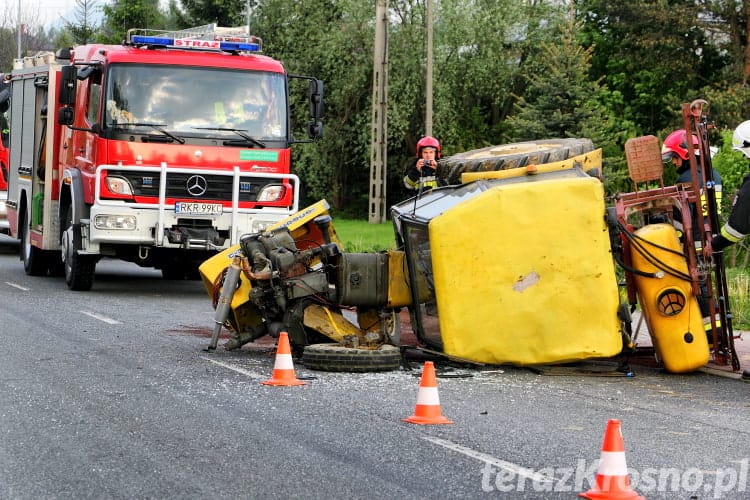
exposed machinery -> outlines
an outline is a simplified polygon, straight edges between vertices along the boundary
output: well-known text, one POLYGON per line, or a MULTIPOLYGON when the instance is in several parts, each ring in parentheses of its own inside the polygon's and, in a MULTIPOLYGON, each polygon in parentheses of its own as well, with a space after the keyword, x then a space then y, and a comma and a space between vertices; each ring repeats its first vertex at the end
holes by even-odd
POLYGON ((217 251, 236 244, 241 234, 259 231, 298 210, 299 179, 291 173, 290 144, 319 139, 322 133, 323 85, 318 79, 288 75, 280 62, 260 54, 262 40, 248 34, 245 28, 225 28, 210 25, 181 31, 132 29, 122 45, 88 45, 16 60, 10 76, 10 152, 7 205, 10 234, 22 240, 21 254, 26 272, 31 275, 64 274, 71 290, 91 289, 96 263, 105 255, 160 269, 166 279, 197 275, 197 266, 217 251), (310 120, 307 129, 310 140, 294 140, 290 118, 289 82, 297 77, 309 85, 310 120))
POLYGON ((237 246, 228 249, 203 263, 200 267, 206 289, 212 297, 216 311, 216 322, 209 350, 216 349, 221 328, 227 326, 235 335, 224 347, 232 349, 268 334, 275 337, 282 331, 287 331, 294 350, 299 354, 304 350, 309 362, 319 358, 327 368, 352 370, 391 369, 400 363, 400 353, 391 346, 398 342, 399 324, 395 311, 409 304, 409 295, 402 269, 395 264, 402 262, 403 252, 371 253, 344 253, 337 236, 325 201, 321 201, 262 232, 244 235, 237 246), (359 354, 351 359, 334 353, 334 364, 327 363, 325 353, 330 350, 330 344, 311 345, 326 342, 334 342, 359 354))
POLYGON ((658 141, 653 137, 635 139, 625 147, 636 191, 619 195, 608 209, 601 180, 601 152, 578 141, 541 141, 465 153, 444 163, 442 179, 460 177, 462 183, 433 189, 391 207, 397 250, 370 254, 347 254, 339 243, 324 201, 316 204, 262 232, 244 235, 240 244, 205 262, 199 269, 216 308, 215 330, 209 349, 216 348, 221 328, 228 327, 234 334, 226 347, 235 348, 264 335, 288 331, 294 347, 308 367, 340 370, 388 369, 399 366, 392 347, 403 347, 396 311, 408 307, 413 329, 421 345, 455 359, 486 364, 538 365, 617 357, 624 368, 633 355, 655 354, 669 372, 690 372, 711 361, 738 369, 722 263, 710 250, 710 236, 718 227, 705 120, 688 104, 685 127, 699 135, 704 168, 698 170, 694 151, 691 158, 697 190, 686 185, 664 186, 660 176, 663 169, 658 141), (654 344, 642 348, 631 326, 638 304, 654 344), (625 278, 627 301, 620 292, 615 262, 621 265, 625 278), (638 191, 640 182, 659 182, 659 187, 638 191))

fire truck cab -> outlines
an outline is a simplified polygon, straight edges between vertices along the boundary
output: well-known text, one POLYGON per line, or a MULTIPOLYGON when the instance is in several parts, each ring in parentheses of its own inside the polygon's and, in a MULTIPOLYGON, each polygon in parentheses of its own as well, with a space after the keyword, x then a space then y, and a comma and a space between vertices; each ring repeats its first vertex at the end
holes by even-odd
POLYGON ((288 75, 280 62, 260 54, 261 40, 248 34, 245 28, 224 28, 211 25, 178 32, 132 29, 123 45, 88 45, 16 61, 10 77, 10 153, 7 203, 10 234, 22 240, 21 256, 28 275, 64 274, 69 288, 84 291, 91 288, 96 264, 102 257, 112 257, 159 269, 167 279, 197 276, 197 266, 216 252, 235 244, 241 234, 259 231, 298 210, 299 179, 291 173, 291 143, 315 141, 322 136, 323 84, 315 78, 288 75), (310 119, 305 140, 295 140, 292 133, 289 98, 290 81, 295 78, 309 81, 310 119))

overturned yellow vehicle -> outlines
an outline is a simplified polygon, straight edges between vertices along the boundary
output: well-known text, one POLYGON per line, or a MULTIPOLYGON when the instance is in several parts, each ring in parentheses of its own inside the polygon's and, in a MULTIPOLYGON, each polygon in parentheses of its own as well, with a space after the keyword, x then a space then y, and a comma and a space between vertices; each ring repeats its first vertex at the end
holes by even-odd
MULTIPOLYGON (((391 207, 397 250, 380 253, 348 253, 341 247, 324 200, 260 233, 244 236, 240 244, 206 261, 199 270, 217 309, 217 329, 226 325, 235 335, 225 347, 234 348, 267 334, 274 336, 285 330, 304 363, 313 368, 359 371, 396 368, 399 360, 399 310, 405 307, 410 310, 412 326, 419 340, 429 348, 458 359, 487 364, 539 365, 615 356, 623 350, 623 326, 618 314, 620 302, 605 213, 604 190, 600 179, 589 171, 601 167, 600 149, 562 161, 482 173, 479 180, 432 190, 391 207)), ((210 348, 216 348, 216 330, 210 348)))

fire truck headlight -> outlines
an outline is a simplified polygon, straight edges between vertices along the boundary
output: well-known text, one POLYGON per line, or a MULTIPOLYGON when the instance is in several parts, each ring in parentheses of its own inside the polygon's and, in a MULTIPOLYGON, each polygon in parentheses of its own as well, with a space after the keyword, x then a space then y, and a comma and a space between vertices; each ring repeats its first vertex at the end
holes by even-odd
POLYGON ((133 190, 128 180, 122 177, 112 176, 108 176, 106 179, 106 184, 109 191, 116 194, 133 196, 133 190))
POLYGON ((109 230, 136 230, 136 216, 110 215, 97 215, 94 220, 94 227, 98 229, 109 230))
POLYGON ((260 202, 271 202, 278 201, 282 199, 285 193, 285 187, 282 185, 270 185, 263 188, 259 194, 257 200, 260 202))
POLYGON ((274 224, 277 221, 254 220, 252 223, 251 232, 254 233, 264 232, 267 228, 274 224))

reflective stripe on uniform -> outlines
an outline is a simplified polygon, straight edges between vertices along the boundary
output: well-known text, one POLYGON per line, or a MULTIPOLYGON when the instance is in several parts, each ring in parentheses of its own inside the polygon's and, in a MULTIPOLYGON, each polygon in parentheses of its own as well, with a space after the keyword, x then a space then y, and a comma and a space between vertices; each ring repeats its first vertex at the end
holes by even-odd
POLYGON ((407 176, 405 176, 403 180, 404 180, 404 184, 406 188, 416 190, 418 186, 418 181, 415 181, 411 179, 407 176))
POLYGON ((435 176, 427 176, 421 177, 416 180, 413 180, 407 176, 404 177, 404 185, 409 189, 417 190, 421 183, 422 189, 429 189, 436 188, 438 185, 437 180, 435 176))
MULTIPOLYGON (((722 185, 716 184, 714 188, 716 207, 717 214, 721 214, 722 188, 722 185)), ((702 212, 704 217, 708 216, 707 202, 705 193, 702 191, 700 199, 701 201, 702 212)))
POLYGON ((733 243, 735 243, 743 239, 746 235, 741 233, 730 226, 729 224, 725 224, 721 229, 721 235, 733 243))

